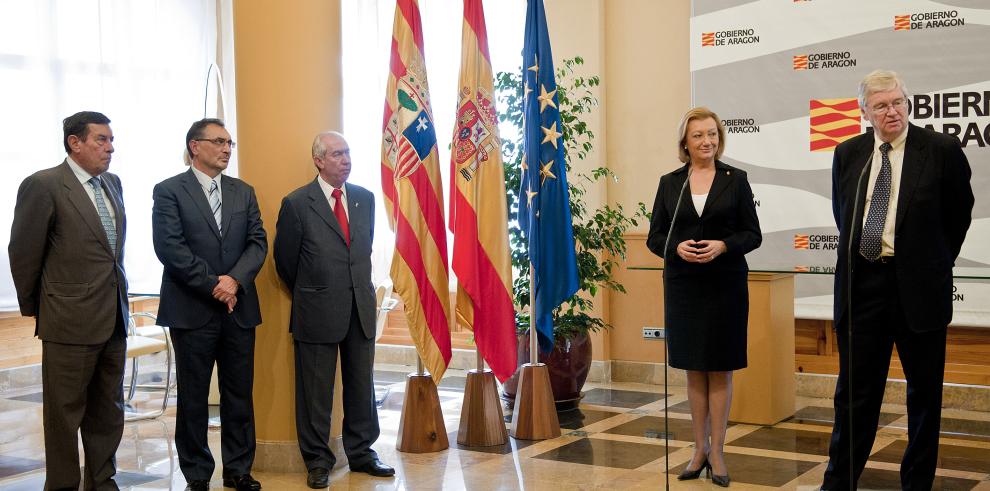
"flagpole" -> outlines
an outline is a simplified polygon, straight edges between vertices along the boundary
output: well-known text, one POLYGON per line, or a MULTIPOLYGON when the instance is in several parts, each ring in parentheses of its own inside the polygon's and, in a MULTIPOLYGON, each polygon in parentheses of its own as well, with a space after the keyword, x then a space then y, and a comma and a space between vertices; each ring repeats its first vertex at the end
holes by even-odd
POLYGON ((514 438, 528 440, 543 440, 559 437, 561 433, 552 390, 549 379, 548 366, 539 362, 539 349, 537 339, 535 308, 534 265, 530 262, 530 339, 529 362, 520 367, 510 433, 514 438))
POLYGON ((530 263, 530 269, 529 273, 530 279, 529 283, 530 287, 530 331, 529 335, 530 347, 530 364, 536 365, 539 364, 539 358, 538 337, 536 329, 536 321, 534 312, 535 295, 535 281, 534 268, 532 263, 530 263))

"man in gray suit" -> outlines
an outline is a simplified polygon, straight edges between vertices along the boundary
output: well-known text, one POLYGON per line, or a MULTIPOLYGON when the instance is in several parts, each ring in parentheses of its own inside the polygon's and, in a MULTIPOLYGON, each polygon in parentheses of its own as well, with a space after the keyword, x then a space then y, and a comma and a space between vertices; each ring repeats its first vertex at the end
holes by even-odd
POLYGON ((208 443, 208 396, 214 362, 217 367, 220 392, 221 442, 224 486, 243 491, 258 491, 262 486, 250 474, 256 447, 252 392, 253 388, 255 327, 262 322, 254 280, 267 255, 267 239, 253 187, 238 179, 220 173, 226 169, 235 144, 219 119, 204 119, 193 123, 186 135, 186 149, 191 160, 191 169, 155 185, 152 221, 154 249, 164 267, 158 321, 170 328, 175 349, 178 390, 175 439, 181 470, 191 491, 207 490, 215 465, 208 443))
POLYGON ((81 431, 85 455, 84 489, 118 490, 113 478, 116 472, 114 456, 122 436, 124 411, 122 386, 126 349, 126 324, 128 317, 127 286, 123 264, 123 255, 126 224, 120 179, 107 171, 114 148, 110 120, 102 114, 88 111, 74 114, 63 121, 64 145, 68 157, 58 166, 34 173, 23 181, 18 191, 8 251, 13 279, 22 315, 36 318, 36 334, 42 341, 43 416, 46 463, 46 490, 79 489, 80 477, 77 433, 81 431))
POLYGON ((301 453, 308 470, 307 484, 313 489, 329 486, 328 474, 336 460, 329 447, 333 387, 338 351, 341 357, 344 414, 343 443, 351 470, 381 477, 394 476, 394 470, 380 461, 372 447, 380 432, 373 391, 373 370, 376 309, 376 298, 371 279, 371 258, 374 224, 374 195, 363 187, 345 183, 351 168, 349 147, 343 136, 335 131, 318 134, 312 146, 312 157, 319 174, 312 182, 292 192, 282 201, 274 244, 274 258, 278 274, 292 293, 290 327, 295 343, 296 425, 301 453))

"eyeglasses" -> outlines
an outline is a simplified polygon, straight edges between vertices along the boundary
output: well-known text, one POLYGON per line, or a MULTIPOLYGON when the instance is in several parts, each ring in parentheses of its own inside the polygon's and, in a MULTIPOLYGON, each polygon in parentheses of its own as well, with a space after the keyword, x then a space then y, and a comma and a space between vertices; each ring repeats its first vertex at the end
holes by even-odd
POLYGON ((870 108, 871 112, 875 115, 882 115, 887 113, 892 106, 895 110, 899 111, 903 109, 907 106, 908 102, 905 98, 895 99, 891 104, 884 103, 878 104, 870 108))
POLYGON ((236 143, 232 140, 222 138, 218 138, 212 139, 195 139, 192 141, 203 141, 210 142, 219 146, 224 146, 229 144, 231 149, 233 149, 236 147, 236 143))

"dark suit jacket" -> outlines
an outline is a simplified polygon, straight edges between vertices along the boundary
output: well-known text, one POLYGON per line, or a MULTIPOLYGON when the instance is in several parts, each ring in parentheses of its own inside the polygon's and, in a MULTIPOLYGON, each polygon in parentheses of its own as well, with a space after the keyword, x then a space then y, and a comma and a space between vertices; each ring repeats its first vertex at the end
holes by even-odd
POLYGON ((155 185, 152 220, 154 249, 164 267, 158 318, 160 324, 179 329, 192 329, 201 327, 215 317, 226 312, 226 306, 211 296, 220 275, 230 275, 240 284, 232 317, 241 328, 253 328, 262 322, 254 280, 265 260, 268 245, 253 187, 238 179, 225 175, 221 178, 222 219, 222 236, 219 230, 204 192, 191 169, 155 185))
POLYGON ((116 254, 111 250, 96 207, 66 161, 58 166, 40 171, 26 178, 19 187, 8 250, 12 275, 22 315, 36 317, 36 335, 45 341, 67 344, 95 345, 105 343, 112 336, 118 318, 127 319, 127 285, 123 262, 126 221, 120 178, 110 173, 101 174, 106 202, 114 208, 117 234, 116 254))
MULTIPOLYGON (((896 214, 894 247, 898 290, 909 328, 917 333, 945 329, 952 317, 952 270, 970 224, 974 198, 970 183, 971 169, 958 141, 953 137, 910 124, 906 140, 896 214)), ((833 211, 840 234, 835 282, 834 318, 836 329, 846 324, 848 263, 850 244, 853 256, 858 254, 869 170, 865 169, 872 159, 875 137, 869 132, 841 143, 834 152, 833 167, 833 211)))
POLYGON ((349 330, 352 303, 356 305, 362 328, 366 337, 373 340, 375 333, 376 298, 371 279, 371 258, 374 224, 374 197, 367 189, 351 184, 345 184, 349 214, 350 248, 345 242, 342 230, 316 179, 312 182, 294 191, 284 198, 281 205, 274 244, 274 258, 278 274, 289 288, 293 299, 290 320, 290 330, 297 341, 312 343, 339 343, 349 330))
POLYGON ((647 242, 648 249, 663 258, 669 252, 670 257, 665 258, 665 274, 669 277, 689 272, 696 273, 728 271, 749 271, 744 255, 760 246, 762 237, 753 199, 753 192, 748 182, 746 173, 720 161, 715 161, 716 170, 702 216, 698 215, 693 203, 689 187, 681 195, 681 190, 688 176, 687 165, 661 177, 651 217, 651 224, 647 242), (676 254, 676 245, 688 239, 699 240, 720 240, 726 243, 727 251, 706 264, 687 263, 676 254), (682 199, 667 252, 663 250, 671 224, 673 212, 677 204, 678 196, 682 199))

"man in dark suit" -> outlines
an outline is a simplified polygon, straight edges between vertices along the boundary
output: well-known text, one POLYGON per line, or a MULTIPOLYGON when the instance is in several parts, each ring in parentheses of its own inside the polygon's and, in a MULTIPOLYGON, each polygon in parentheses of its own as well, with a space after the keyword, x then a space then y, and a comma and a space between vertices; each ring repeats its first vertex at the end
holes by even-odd
POLYGON ((894 72, 878 70, 869 74, 860 84, 859 104, 874 130, 840 144, 835 150, 833 166, 833 210, 840 235, 835 282, 835 325, 840 355, 840 372, 834 397, 835 419, 823 489, 854 489, 874 443, 891 353, 895 344, 907 381, 908 445, 901 464, 902 489, 931 489, 936 469, 947 327, 952 315, 952 269, 970 224, 974 198, 970 185, 970 166, 957 139, 907 123, 910 103, 905 86, 894 72))
POLYGON ((63 120, 65 162, 27 177, 18 190, 8 252, 21 315, 35 317, 37 335, 42 341, 43 416, 46 463, 46 490, 79 489, 80 476, 77 433, 81 432, 85 455, 84 489, 118 490, 113 478, 116 472, 114 456, 122 436, 124 411, 122 386, 126 349, 126 325, 128 317, 127 286, 123 263, 126 222, 120 179, 107 171, 114 148, 110 120, 101 113, 84 111, 63 120))
POLYGON ((292 192, 282 201, 274 244, 274 258, 278 274, 292 293, 290 328, 294 338, 296 390, 296 425, 301 453, 308 470, 307 484, 312 488, 323 488, 329 485, 328 473, 334 466, 336 459, 329 447, 333 387, 338 351, 341 357, 344 414, 343 443, 351 470, 382 477, 394 476, 394 470, 380 461, 372 446, 380 434, 373 388, 373 369, 376 314, 376 298, 371 279, 371 258, 374 224, 374 197, 367 189, 345 182, 351 170, 350 150, 343 136, 335 132, 318 134, 312 146, 312 156, 319 175, 314 181, 292 192))
POLYGON ((175 349, 178 390, 175 440, 182 471, 191 490, 207 490, 215 466, 208 444, 208 398, 212 369, 216 362, 220 390, 221 444, 224 486, 244 490, 258 490, 262 487, 250 474, 256 447, 252 392, 253 388, 255 327, 262 322, 254 280, 266 257, 267 241, 253 187, 236 178, 223 175, 235 144, 219 119, 204 119, 193 124, 186 135, 186 148, 191 161, 191 169, 155 185, 152 222, 154 248, 164 267, 158 321, 170 328, 175 349))

